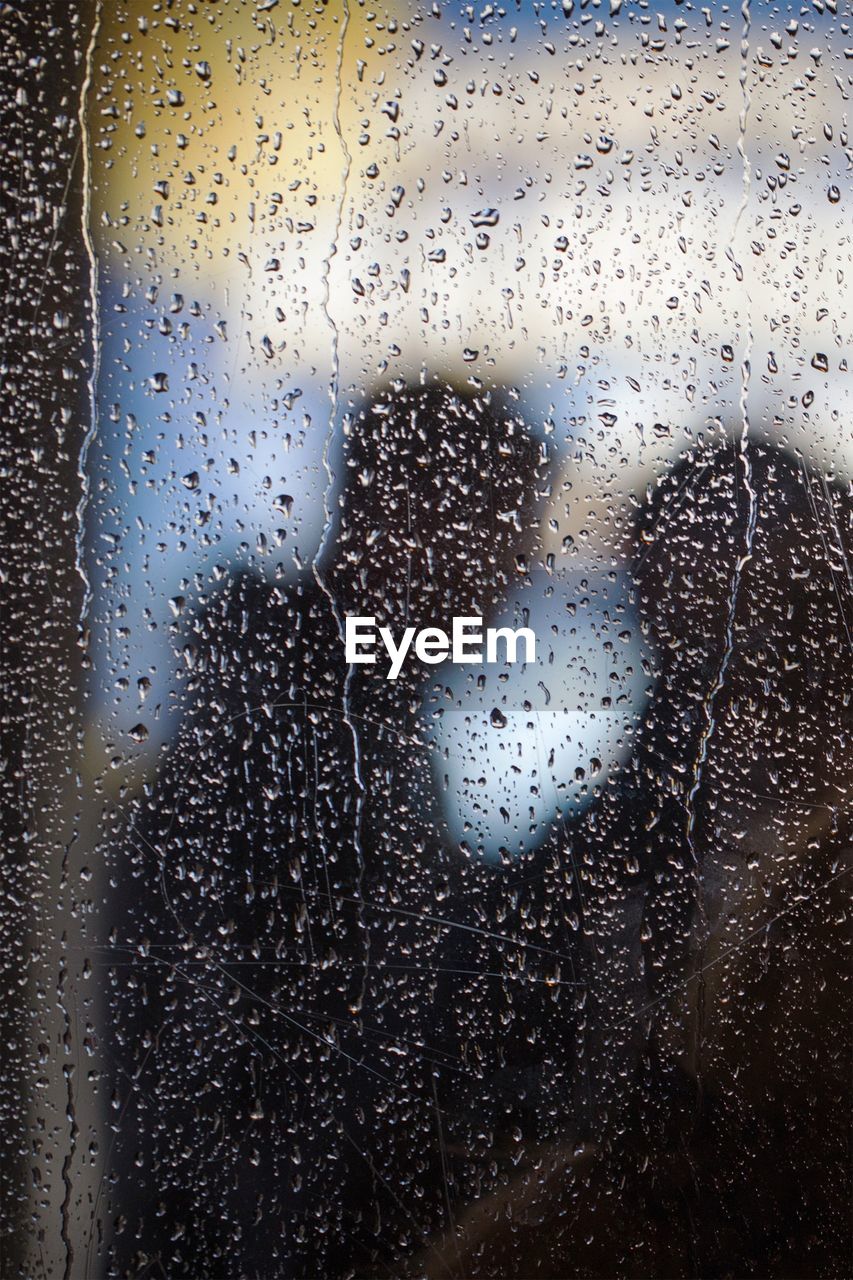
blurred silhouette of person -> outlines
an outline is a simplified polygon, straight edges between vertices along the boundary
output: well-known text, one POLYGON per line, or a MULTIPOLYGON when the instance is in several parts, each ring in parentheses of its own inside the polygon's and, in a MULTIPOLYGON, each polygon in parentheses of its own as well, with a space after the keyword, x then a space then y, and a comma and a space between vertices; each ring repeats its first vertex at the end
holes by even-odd
POLYGON ((415 663, 390 682, 382 669, 348 672, 339 625, 345 613, 372 614, 393 629, 490 610, 505 597, 513 556, 531 533, 546 459, 515 414, 468 394, 429 388, 404 392, 367 408, 348 425, 339 516, 324 562, 293 585, 237 575, 198 614, 182 654, 190 669, 181 731, 124 836, 114 917, 127 964, 115 968, 111 1011, 118 1067, 133 1081, 133 1117, 119 1136, 110 1269, 134 1276, 158 1265, 170 1275, 208 1274, 227 1265, 231 1274, 333 1274, 412 1251, 442 1223, 447 1198, 436 1194, 435 1125, 440 1113, 432 1070, 465 1071, 453 1054, 457 1031, 435 1015, 436 1002, 458 998, 456 974, 440 989, 446 930, 417 916, 449 895, 461 858, 443 842, 428 750, 418 732, 423 672, 415 663))
MULTIPOLYGON (((519 1155, 521 1169, 493 1196, 456 1214, 460 1245, 459 1273, 473 1276, 844 1275, 850 1253, 848 1132, 850 993, 848 893, 843 876, 851 845, 850 793, 851 494, 778 449, 750 443, 745 460, 736 449, 700 446, 657 484, 640 514, 634 576, 643 620, 657 651, 657 688, 631 763, 598 803, 576 822, 557 825, 548 859, 574 859, 584 1016, 575 1028, 578 1066, 562 1144, 529 1143, 519 1155)), ((420 1255, 412 1273, 442 1274, 433 1256, 420 1255)), ((528 903, 531 916, 544 908, 546 894, 528 903)))

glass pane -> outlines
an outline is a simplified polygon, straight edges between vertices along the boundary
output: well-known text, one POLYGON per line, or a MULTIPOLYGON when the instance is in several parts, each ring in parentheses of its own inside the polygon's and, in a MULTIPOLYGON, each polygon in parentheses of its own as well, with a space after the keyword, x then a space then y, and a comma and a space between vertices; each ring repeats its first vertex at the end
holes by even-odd
POLYGON ((842 1276, 850 1256, 850 821, 853 456, 850 429, 850 19, 836 4, 585 2, 366 4, 352 0, 79 0, 32 10, 2 4, 7 280, 3 392, 9 426, 5 797, 12 821, 4 889, 4 1275, 23 1277, 375 1277, 842 1276))

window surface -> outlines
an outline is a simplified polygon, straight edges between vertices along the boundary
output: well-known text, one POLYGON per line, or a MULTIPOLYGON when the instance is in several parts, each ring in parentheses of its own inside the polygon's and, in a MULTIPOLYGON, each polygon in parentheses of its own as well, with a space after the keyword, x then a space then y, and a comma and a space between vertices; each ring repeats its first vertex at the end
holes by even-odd
POLYGON ((272 1277, 842 1277, 850 1274, 850 925, 853 464, 851 421, 851 23, 842 5, 571 0, 367 4, 357 0, 50 0, 0 4, 4 235, 4 804, 10 831, 2 859, 2 1276, 39 1278, 272 1277), (347 630, 359 618, 367 640, 349 652, 347 630))

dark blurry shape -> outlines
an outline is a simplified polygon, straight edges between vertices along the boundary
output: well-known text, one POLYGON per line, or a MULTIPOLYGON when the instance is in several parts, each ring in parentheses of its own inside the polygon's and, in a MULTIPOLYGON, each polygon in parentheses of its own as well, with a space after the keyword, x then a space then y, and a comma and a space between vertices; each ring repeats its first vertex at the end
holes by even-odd
POLYGON ((71 1258, 66 1228, 74 1210, 75 1178, 83 1152, 77 1119, 91 1085, 80 1068, 92 1010, 84 997, 75 1005, 70 990, 79 977, 79 937, 84 926, 78 882, 81 854, 71 761, 80 739, 84 654, 77 635, 83 592, 77 561, 78 458, 90 419, 88 379, 92 356, 89 264, 81 237, 83 159, 77 110, 84 77, 85 28, 78 3, 47 0, 35 7, 0 4, 0 186, 4 218, 0 263, 3 302, 0 398, 3 426, 2 574, 4 602, 0 617, 2 730, 0 790, 4 820, 0 914, 0 1044, 0 1269, 4 1277, 23 1274, 36 1206, 64 1226, 60 1247, 71 1258))
MULTIPOLYGON (((247 1273, 342 1274, 353 1264, 398 1261, 438 1229, 445 1211, 432 1151, 437 1102, 433 1072, 466 1072, 456 1050, 456 1020, 435 1011, 443 955, 457 953, 453 927, 442 927, 435 907, 461 873, 460 851, 444 846, 427 753, 418 736, 421 672, 408 669, 397 682, 347 673, 339 627, 342 612, 373 613, 395 625, 488 608, 504 596, 511 557, 526 540, 545 460, 519 419, 471 397, 438 388, 406 392, 365 412, 348 438, 339 529, 325 565, 293 585, 272 586, 245 576, 229 581, 198 615, 183 645, 188 710, 178 740, 118 848, 115 899, 106 910, 123 963, 114 969, 111 1009, 116 1054, 130 1080, 116 1089, 126 1118, 116 1146, 111 1267, 134 1276, 157 1264, 170 1275, 199 1275, 227 1266, 247 1273), (389 1251, 384 1223, 392 1223, 398 1244, 389 1251), (483 528, 482 509, 495 511, 495 526, 483 528), (425 1156, 412 1156, 421 1132, 425 1156)), ((447 911, 465 908, 452 894, 447 911)))
POLYGON ((120 1274, 138 1274, 155 1264, 171 1275, 199 1275, 230 1266, 256 1268, 262 1259, 278 1268, 304 1253, 322 1266, 323 1240, 294 1224, 329 1199, 340 1157, 340 1070, 360 984, 364 926, 351 908, 360 872, 355 844, 352 740, 341 714, 343 682, 335 620, 312 578, 286 591, 243 575, 229 583, 198 617, 184 651, 191 668, 185 691, 191 708, 167 762, 124 840, 123 872, 109 918, 117 921, 125 960, 114 971, 112 1011, 117 1059, 126 1063, 134 1084, 119 1089, 133 1105, 116 1153, 123 1178, 116 1193, 119 1224, 110 1248, 120 1274))
POLYGON ((518 562, 533 556, 549 458, 505 403, 433 386, 386 396, 346 422, 343 488, 323 560, 294 583, 237 574, 175 622, 185 710, 178 738, 113 844, 101 929, 110 949, 107 1066, 114 1124, 105 1185, 94 1208, 84 1267, 117 1276, 426 1274, 432 1276, 843 1275, 849 1251, 849 1171, 838 1117, 846 1113, 850 1009, 845 864, 850 848, 851 495, 782 451, 750 443, 747 450, 698 448, 651 489, 639 517, 632 589, 655 659, 653 698, 630 761, 580 816, 556 823, 547 842, 515 862, 489 867, 447 838, 420 719, 429 673, 410 665, 396 682, 344 663, 340 623, 344 613, 370 614, 396 630, 462 614, 491 615, 511 599, 518 562))
POLYGON ((393 682, 345 670, 335 608, 418 626, 442 608, 459 612, 493 607, 531 515, 520 499, 536 486, 539 455, 519 426, 447 392, 411 393, 368 412, 349 440, 339 531, 320 576, 283 588, 237 578, 199 615, 187 646, 189 710, 178 743, 129 832, 120 884, 134 886, 123 912, 126 964, 114 969, 116 1052, 131 1082, 117 1089, 127 1114, 114 1159, 112 1265, 117 1274, 201 1275, 227 1264, 243 1274, 373 1275, 378 1267, 438 1275, 838 1274, 848 1250, 846 1145, 836 1122, 844 1106, 850 941, 839 868, 851 840, 846 812, 850 585, 842 566, 851 553, 850 498, 781 452, 753 446, 748 457, 757 513, 750 561, 743 562, 749 498, 735 452, 697 452, 659 485, 641 517, 635 580, 644 623, 659 655, 656 693, 630 765, 602 799, 511 872, 469 861, 442 840, 427 756, 416 735, 420 675, 393 682), (498 512, 518 511, 488 538, 475 530, 486 486, 498 512))
POLYGON ((345 454, 346 473, 334 563, 324 575, 342 613, 368 612, 395 626, 412 625, 418 628, 467 612, 485 614, 504 599, 510 578, 510 558, 529 543, 540 491, 547 474, 547 455, 533 441, 521 416, 493 406, 490 395, 473 396, 439 388, 410 389, 375 403, 348 421, 345 454))
MULTIPOLYGON (((489 1199, 459 1214, 460 1274, 483 1276, 607 1276, 688 1275, 843 1276, 850 1256, 849 1063, 851 1016, 849 947, 850 755, 851 495, 779 450, 750 445, 747 458, 756 516, 749 560, 745 560, 750 507, 742 460, 735 451, 697 451, 661 482, 642 515, 635 577, 646 624, 658 648, 658 689, 631 768, 598 808, 556 837, 553 857, 573 861, 584 1013, 577 1025, 580 1071, 562 1144, 533 1143, 520 1154, 522 1169, 489 1199)), ((431 1276, 443 1273, 425 1254, 419 1261, 431 1276)))

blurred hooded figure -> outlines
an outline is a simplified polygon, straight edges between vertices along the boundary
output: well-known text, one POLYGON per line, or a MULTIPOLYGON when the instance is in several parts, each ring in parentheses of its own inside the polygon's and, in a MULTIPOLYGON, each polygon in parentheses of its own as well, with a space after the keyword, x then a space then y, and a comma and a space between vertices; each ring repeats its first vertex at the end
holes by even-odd
POLYGON ((443 979, 437 958, 455 946, 455 926, 438 924, 435 911, 464 873, 459 851, 443 844, 428 750, 418 732, 424 669, 410 662, 396 681, 386 681, 383 668, 347 671, 340 627, 344 613, 372 614, 396 632, 459 614, 487 613, 506 596, 512 556, 529 536, 546 461, 516 416, 481 399, 441 389, 416 389, 376 403, 348 422, 343 485, 335 534, 316 574, 283 586, 238 575, 206 601, 184 643, 186 711, 178 736, 124 834, 109 919, 119 919, 111 1014, 117 1072, 115 1186, 111 1193, 110 1274, 193 1275, 337 1275, 399 1260, 442 1231, 448 1202, 441 1183, 439 1083, 466 1073, 454 1019, 437 1016, 436 1001, 460 1003, 457 974, 443 979))
MULTIPOLYGON (((643 621, 657 652, 657 688, 630 766, 587 814, 556 829, 544 862, 574 866, 557 909, 553 889, 530 888, 526 913, 577 916, 583 1012, 574 1026, 576 1072, 561 1143, 521 1142, 515 1154, 521 1167, 499 1191, 455 1216, 462 1247, 459 1273, 474 1276, 843 1276, 850 1256, 848 1126, 850 996, 849 855, 851 842, 850 685, 853 532, 851 495, 779 449, 750 444, 745 456, 735 448, 699 447, 652 490, 640 515, 634 575, 643 621)), ((440 1266, 422 1256, 428 1275, 441 1275, 440 1266)))

